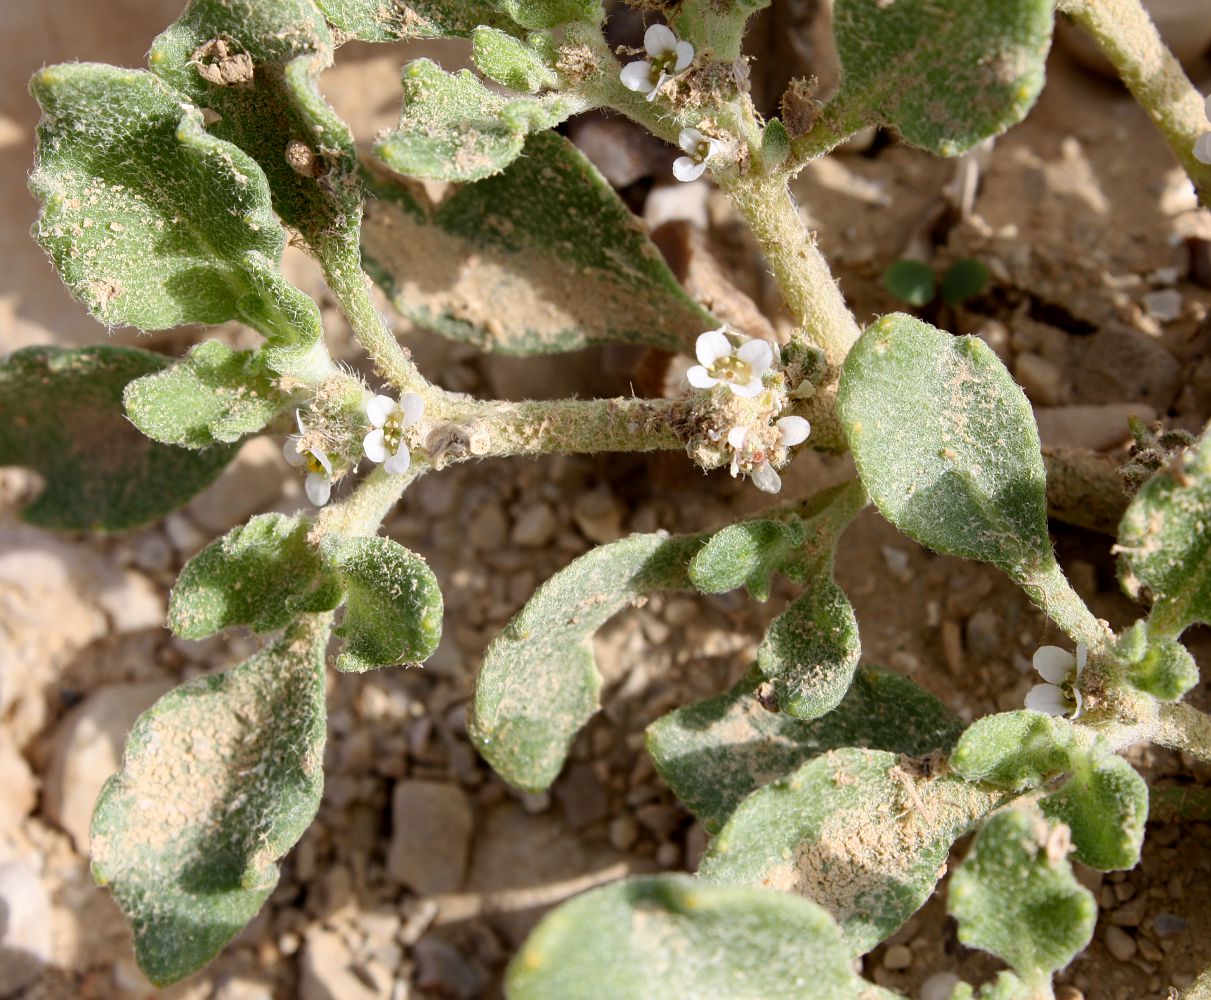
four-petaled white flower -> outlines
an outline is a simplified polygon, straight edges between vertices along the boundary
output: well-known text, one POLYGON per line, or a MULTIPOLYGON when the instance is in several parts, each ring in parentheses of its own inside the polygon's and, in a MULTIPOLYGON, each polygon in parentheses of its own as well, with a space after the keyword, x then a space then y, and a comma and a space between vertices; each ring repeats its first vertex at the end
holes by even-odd
MULTIPOLYGON (((1196 141, 1193 150, 1193 154, 1196 159, 1205 164, 1211 164, 1211 130, 1200 135, 1196 141)), ((1204 109, 1206 117, 1211 121, 1211 94, 1206 99, 1204 109)))
POLYGON ((403 429, 418 423, 425 407, 422 398, 414 393, 405 393, 399 402, 385 395, 376 395, 367 402, 365 410, 373 430, 363 439, 363 450, 368 459, 376 463, 382 463, 389 474, 398 475, 406 472, 410 464, 410 452, 402 440, 403 429))
POLYGON ((700 130, 693 128, 685 128, 679 133, 678 144, 687 155, 676 158, 672 167, 674 176, 680 181, 687 182, 695 180, 702 175, 710 158, 715 154, 720 146, 719 140, 704 135, 700 130))
POLYGON ((322 452, 300 450, 299 444, 306 431, 300 411, 296 409, 296 420, 300 434, 288 436, 283 446, 283 453, 287 462, 293 467, 306 467, 308 471, 304 485, 305 492, 309 500, 316 506, 324 506, 331 496, 333 466, 327 455, 322 452))
MULTIPOLYGON (((781 445, 788 449, 806 440, 810 433, 810 423, 804 418, 797 416, 788 416, 778 419, 775 424, 781 445)), ((778 493, 781 488, 781 477, 762 453, 758 453, 755 457, 750 474, 754 485, 759 489, 768 493, 778 493)), ((731 475, 736 477, 740 468, 740 458, 749 428, 738 426, 732 428, 727 435, 727 441, 733 452, 731 467, 731 475)))
POLYGON ((1049 645, 1041 647, 1034 653, 1033 667, 1048 683, 1034 685, 1026 695, 1025 704, 1027 708, 1050 715, 1076 718, 1082 710, 1083 700, 1077 684, 1088 659, 1088 649, 1084 643, 1078 643, 1074 654, 1060 647, 1049 645))
POLYGON ((763 376, 773 365, 773 349, 769 342, 758 339, 746 340, 737 349, 725 334, 726 326, 701 334, 696 340, 696 355, 700 365, 692 366, 687 372, 687 379, 694 388, 707 389, 724 382, 736 396, 750 398, 759 395, 763 389, 763 376))
POLYGON ((650 103, 669 79, 685 70, 693 60, 695 50, 689 42, 679 40, 671 29, 661 24, 654 24, 646 30, 643 43, 650 60, 630 62, 621 69, 620 78, 624 86, 633 91, 646 93, 647 99, 650 103))

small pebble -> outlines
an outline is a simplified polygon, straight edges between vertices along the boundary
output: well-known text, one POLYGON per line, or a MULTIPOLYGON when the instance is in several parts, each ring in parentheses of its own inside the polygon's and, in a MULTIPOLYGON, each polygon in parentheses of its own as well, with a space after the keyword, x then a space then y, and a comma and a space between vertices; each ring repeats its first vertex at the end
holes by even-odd
POLYGON ((1069 985, 1057 987, 1055 994, 1056 1000, 1085 1000, 1085 994, 1075 986, 1069 985))
POLYGON ((1110 952, 1118 961, 1123 962, 1129 961, 1136 954, 1137 948, 1135 939, 1120 927, 1112 925, 1107 928, 1104 935, 1105 944, 1110 952))
POLYGON ((1164 937, 1173 936, 1184 932, 1187 927, 1187 920, 1175 914, 1167 912, 1159 912, 1153 919, 1153 926, 1157 935, 1164 937))
POLYGON ((628 815, 623 815, 612 820, 609 826, 608 836, 610 844, 618 850, 626 851, 632 847, 638 838, 638 828, 634 819, 628 815))
POLYGON ((959 977, 953 973, 947 972, 940 972, 932 975, 922 982, 919 993, 920 1000, 950 1000, 956 987, 961 981, 959 977))
POLYGON ((912 964, 914 957, 910 948, 902 944, 895 944, 888 947, 883 956, 882 964, 886 969, 896 971, 908 969, 912 964))

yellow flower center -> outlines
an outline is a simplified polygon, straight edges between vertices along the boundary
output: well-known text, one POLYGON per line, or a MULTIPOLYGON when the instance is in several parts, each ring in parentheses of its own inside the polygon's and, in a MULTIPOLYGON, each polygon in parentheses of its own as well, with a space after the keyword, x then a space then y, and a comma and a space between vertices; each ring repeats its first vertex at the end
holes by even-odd
POLYGON ((725 382, 746 384, 751 380, 753 373, 750 363, 732 355, 715 360, 709 368, 709 373, 714 377, 725 382))
POLYGON ((311 473, 326 475, 327 471, 317 457, 311 453, 307 453, 305 457, 307 470, 311 473))

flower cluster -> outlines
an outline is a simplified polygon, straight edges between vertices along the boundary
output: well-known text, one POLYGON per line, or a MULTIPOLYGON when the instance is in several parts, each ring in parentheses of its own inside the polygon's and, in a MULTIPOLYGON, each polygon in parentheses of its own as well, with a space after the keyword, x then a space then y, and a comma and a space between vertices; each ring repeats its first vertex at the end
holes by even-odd
POLYGON ((728 335, 730 329, 726 326, 703 333, 697 338, 695 351, 699 364, 687 370, 687 379, 694 388, 707 389, 723 383, 737 396, 751 398, 760 394, 763 388, 763 376, 773 365, 773 350, 769 342, 762 340, 746 340, 736 348, 728 335))
POLYGON ((1060 647, 1049 645, 1041 647, 1034 653, 1033 667, 1047 683, 1034 685, 1025 697, 1025 706, 1029 709, 1050 715, 1076 718, 1082 710, 1083 700, 1077 684, 1086 665, 1089 651, 1084 643, 1078 643, 1075 654, 1060 647))
POLYGON ((411 458, 409 450, 403 443, 403 430, 418 423, 424 412, 424 402, 416 393, 406 393, 398 402, 385 395, 377 395, 368 401, 365 409, 372 428, 363 441, 363 453, 373 462, 382 464, 389 474, 398 475, 408 471, 411 458))
POLYGON ((629 63, 622 68, 620 75, 621 83, 629 90, 646 93, 646 98, 649 102, 654 101, 658 93, 669 80, 689 67, 694 57, 694 49, 690 43, 678 40, 674 32, 665 25, 654 24, 645 31, 644 47, 649 59, 629 63))
MULTIPOLYGON (((779 492, 781 488, 781 478, 769 461, 765 452, 759 449, 748 454, 746 450, 751 428, 739 426, 732 428, 727 435, 727 441, 733 452, 730 470, 733 477, 739 475, 747 461, 752 482, 758 489, 771 494, 779 492)), ((794 415, 780 418, 774 424, 778 442, 784 450, 806 441, 810 433, 810 423, 804 418, 794 415)))
POLYGON ((685 128, 680 132, 678 143, 686 155, 677 158, 672 165, 673 173, 677 180, 685 182, 696 180, 704 171, 710 158, 717 152, 721 144, 718 140, 704 135, 700 130, 693 128, 685 128))
MULTIPOLYGON (((1205 164, 1211 164, 1211 131, 1207 131, 1198 137, 1193 148, 1193 154, 1196 159, 1205 164)), ((1211 94, 1206 99, 1204 109, 1205 115, 1211 122, 1211 94)))

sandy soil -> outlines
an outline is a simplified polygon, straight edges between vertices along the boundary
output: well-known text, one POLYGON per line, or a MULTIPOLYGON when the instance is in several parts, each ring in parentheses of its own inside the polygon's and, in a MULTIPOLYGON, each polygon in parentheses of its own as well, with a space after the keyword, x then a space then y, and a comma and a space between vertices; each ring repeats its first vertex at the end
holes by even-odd
MULTIPOLYGON (((592 545, 635 531, 715 527, 761 505, 755 490, 719 475, 703 478, 679 455, 503 461, 460 467, 421 480, 386 523, 389 534, 428 557, 446 592, 444 643, 424 670, 331 676, 326 796, 317 821, 288 858, 270 904, 209 969, 158 996, 218 1000, 494 997, 503 966, 540 914, 564 897, 628 872, 693 869, 706 837, 660 782, 642 748, 643 726, 674 706, 717 692, 743 672, 768 621, 794 591, 784 580, 764 607, 736 596, 662 595, 619 617, 599 635, 598 658, 606 674, 605 709, 577 740, 571 764, 549 795, 517 796, 493 775, 467 743, 463 714, 483 647, 544 578, 592 545)), ((861 319, 898 307, 879 282, 883 268, 905 253, 929 255, 940 267, 964 255, 982 258, 995 276, 989 290, 940 322, 986 337, 1028 390, 1050 441, 1113 449, 1124 444, 1128 409, 1195 430, 1211 416, 1211 294, 1206 263, 1211 226, 1142 114, 1118 87, 1055 53, 1047 89, 1032 116, 989 150, 972 211, 937 224, 955 166, 875 138, 804 171, 796 190, 861 319)), ((21 472, 0 472, 0 884, 26 902, 5 933, 34 960, 0 953, 0 996, 116 998, 156 996, 132 963, 128 931, 107 893, 91 884, 85 854, 89 808, 137 712, 179 680, 237 663, 258 645, 243 634, 194 643, 173 639, 162 627, 165 596, 182 563, 215 535, 260 510, 296 510, 304 501, 271 439, 249 441, 227 475, 184 510, 126 538, 54 537, 22 526, 12 513, 32 486, 21 472)), ((1028 655, 1056 632, 997 571, 924 552, 869 511, 847 533, 837 571, 858 612, 866 658, 909 674, 966 718, 1020 706, 1031 681, 1028 655)), ((36 112, 24 86, 39 65, 75 57, 139 66, 151 37, 176 14, 177 0, 55 1, 0 10, 8 54, 0 65, 0 350, 41 343, 79 346, 108 336, 66 294, 27 231, 36 209, 24 189, 36 112)), ((1162 998, 1211 962, 1210 825, 1152 823, 1140 868, 1110 876, 1082 873, 1103 907, 1094 945, 1060 977, 1068 998, 1162 998)), ((707 187, 669 188, 668 152, 636 136, 601 142, 614 123, 588 122, 576 135, 611 170, 629 170, 624 197, 650 220, 689 219, 741 289, 776 331, 786 329, 779 301, 736 218, 707 187)), ((560 389, 601 395, 626 388, 636 357, 627 351, 525 362, 489 358, 398 324, 424 371, 451 389, 516 398, 560 389)), ((978 983, 997 963, 960 945, 944 907, 945 882, 936 898, 864 961, 869 977, 917 997, 928 979, 951 972, 978 983)), ((397 68, 414 49, 348 47, 325 85, 362 140, 392 121, 398 102, 397 68)), ((1056 524, 1058 552, 1078 591, 1116 628, 1133 620, 1135 609, 1118 591, 1107 537, 1056 524)), ((784 475, 788 496, 802 495, 850 475, 848 462, 807 453, 784 475)), ((1131 757, 1154 783, 1180 783, 1211 776, 1176 753, 1142 750, 1131 757)), ((815 5, 802 1, 777 14, 802 32, 790 64, 828 74, 817 33, 801 30, 815 5)), ((292 256, 289 273, 320 297, 339 352, 358 362, 307 261, 292 256)), ((199 334, 189 330, 145 338, 117 330, 109 338, 178 353, 199 334)), ((753 34, 757 47, 786 35, 777 19, 753 34)), ((1211 663, 1211 642, 1204 631, 1191 636, 1197 656, 1211 663)), ((441 43, 423 49, 451 65, 461 50, 441 43)), ((759 84, 774 95, 783 83, 771 72, 759 84)), ((1191 66, 1207 87, 1211 64, 1191 66)), ((1191 697, 1210 701, 1206 683, 1191 697)))

